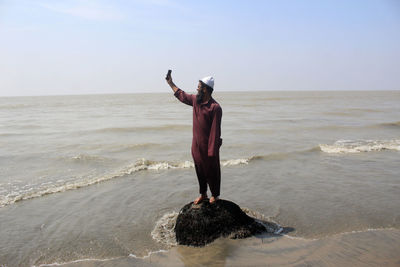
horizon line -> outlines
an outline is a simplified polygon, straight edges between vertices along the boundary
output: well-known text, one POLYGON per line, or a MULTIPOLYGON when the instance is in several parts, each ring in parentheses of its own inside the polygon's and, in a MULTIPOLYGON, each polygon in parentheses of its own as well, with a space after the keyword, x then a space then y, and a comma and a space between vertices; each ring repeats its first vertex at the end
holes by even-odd
MULTIPOLYGON (((346 90, 338 89, 336 90, 245 90, 247 91, 241 90, 229 90, 213 91, 219 93, 244 93, 265 92, 393 92, 400 91, 400 89, 384 89, 380 90, 372 89, 356 89, 346 90)), ((93 93, 71 94, 54 94, 22 95, 0 95, 0 98, 27 97, 35 97, 70 96, 80 96, 103 95, 120 95, 143 94, 161 94, 165 93, 166 94, 173 93, 172 90, 169 92, 162 91, 142 92, 127 92, 105 93, 93 93)))

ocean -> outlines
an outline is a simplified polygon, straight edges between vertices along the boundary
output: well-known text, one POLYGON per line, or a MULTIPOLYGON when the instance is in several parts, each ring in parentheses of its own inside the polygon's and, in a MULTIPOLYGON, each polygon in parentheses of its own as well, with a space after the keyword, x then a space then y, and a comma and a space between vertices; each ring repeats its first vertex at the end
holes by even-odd
POLYGON ((0 97, 0 266, 200 266, 345 266, 399 266, 400 260, 400 91, 214 92, 214 98, 223 108, 222 127, 223 144, 220 151, 222 180, 220 197, 236 203, 253 216, 294 230, 284 234, 262 235, 242 240, 220 239, 202 248, 180 246, 175 243, 173 229, 178 210, 198 196, 198 186, 190 150, 192 134, 192 108, 178 101, 171 93, 61 96, 0 97))

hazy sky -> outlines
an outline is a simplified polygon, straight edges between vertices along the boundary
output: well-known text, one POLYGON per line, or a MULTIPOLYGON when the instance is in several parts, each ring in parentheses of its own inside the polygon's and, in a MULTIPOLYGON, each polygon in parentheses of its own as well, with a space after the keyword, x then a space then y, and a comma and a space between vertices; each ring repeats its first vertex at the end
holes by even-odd
POLYGON ((164 79, 167 69, 173 69, 173 79, 178 86, 189 91, 195 90, 199 78, 210 75, 215 76, 215 90, 227 91, 266 90, 400 90, 400 0, 336 0, 216 1, 134 0, 130 1, 52 0, 0 0, 0 95, 35 95, 150 92, 167 92, 171 91, 164 79))

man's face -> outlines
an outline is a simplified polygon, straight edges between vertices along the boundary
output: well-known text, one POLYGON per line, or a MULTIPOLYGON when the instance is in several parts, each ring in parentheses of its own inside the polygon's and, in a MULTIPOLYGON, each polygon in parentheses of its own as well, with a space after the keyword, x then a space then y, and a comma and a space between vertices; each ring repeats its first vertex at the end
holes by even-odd
POLYGON ((197 92, 196 99, 198 104, 202 103, 203 101, 204 96, 205 92, 205 88, 203 88, 201 82, 199 82, 197 90, 198 94, 197 92))
POLYGON ((197 90, 198 92, 198 94, 202 92, 203 94, 204 92, 204 88, 202 88, 202 85, 200 81, 199 81, 197 90))

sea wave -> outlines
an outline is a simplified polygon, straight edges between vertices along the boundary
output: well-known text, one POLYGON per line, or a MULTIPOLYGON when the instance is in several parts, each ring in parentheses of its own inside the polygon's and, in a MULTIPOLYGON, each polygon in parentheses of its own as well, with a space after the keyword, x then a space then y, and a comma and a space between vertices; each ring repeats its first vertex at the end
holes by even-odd
POLYGON ((384 112, 383 110, 368 108, 349 108, 345 110, 348 110, 346 111, 353 112, 360 112, 371 113, 384 112))
POLYGON ((393 128, 399 128, 400 126, 400 121, 396 121, 394 122, 389 122, 378 124, 378 126, 388 127, 393 128))
POLYGON ((392 140, 337 140, 334 144, 330 145, 326 144, 320 144, 319 146, 321 151, 327 153, 339 153, 343 154, 352 153, 371 152, 375 151, 390 150, 400 151, 400 139, 394 139, 392 140))
POLYGON ((19 109, 30 108, 36 106, 33 104, 24 104, 20 103, 22 104, 1 104, 0 106, 0 110, 10 110, 19 109))
POLYGON ((0 137, 13 137, 26 135, 28 134, 14 132, 9 133, 11 132, 6 133, 8 132, 2 132, 4 133, 0 133, 0 137))
MULTIPOLYGON (((155 170, 180 169, 193 168, 195 164, 191 161, 180 161, 176 162, 160 161, 153 161, 142 158, 136 161, 135 163, 128 165, 113 173, 97 177, 86 178, 75 181, 70 181, 57 183, 48 183, 42 184, 37 188, 30 188, 12 192, 6 195, 0 196, 0 207, 6 206, 20 201, 39 197, 51 194, 73 190, 107 181, 112 179, 126 176, 140 171, 151 170, 155 170)), ((242 164, 248 164, 250 159, 233 159, 231 160, 220 161, 222 166, 230 166, 242 164)), ((78 155, 76 160, 86 160, 84 155, 83 157, 78 155)))
MULTIPOLYGON (((43 183, 37 186, 25 187, 13 191, 5 195, 0 195, 0 207, 6 206, 20 201, 39 197, 51 194, 73 190, 107 181, 116 178, 118 178, 133 174, 142 171, 158 171, 172 169, 183 169, 194 168, 194 162, 189 160, 183 161, 154 161, 143 158, 140 158, 135 162, 124 167, 114 172, 99 176, 78 178, 71 181, 58 180, 54 182, 43 183)), ((283 153, 275 153, 264 155, 257 155, 245 158, 229 159, 220 161, 221 166, 225 167, 243 165, 247 165, 251 162, 261 160, 265 161, 274 160, 284 160, 296 154, 308 153, 317 151, 321 151, 320 147, 315 147, 310 149, 301 151, 295 151, 283 153)), ((103 161, 108 159, 101 157, 95 155, 79 154, 68 159, 79 162, 96 161, 103 161)))
POLYGON ((395 122, 390 122, 378 123, 363 125, 339 125, 337 124, 317 126, 319 127, 312 126, 311 128, 305 128, 308 129, 313 129, 330 131, 351 130, 370 129, 396 129, 396 130, 400 128, 400 121, 393 121, 395 122))
POLYGON ((384 112, 383 110, 375 109, 357 108, 350 108, 346 109, 342 109, 334 111, 324 112, 325 115, 341 116, 348 117, 355 117, 365 113, 380 113, 384 112))
POLYGON ((84 154, 80 154, 73 156, 67 159, 77 162, 92 162, 105 161, 107 158, 100 156, 96 155, 84 154))
POLYGON ((145 149, 156 148, 160 148, 164 146, 168 146, 166 144, 154 143, 138 143, 134 144, 125 144, 111 145, 105 146, 105 148, 112 152, 132 151, 145 149))
POLYGON ((85 131, 83 132, 91 133, 95 132, 96 133, 130 133, 152 131, 163 131, 167 130, 172 131, 188 130, 192 129, 192 125, 176 124, 166 124, 168 125, 150 126, 144 126, 122 127, 115 127, 103 128, 85 131))
POLYGON ((87 150, 96 150, 110 152, 117 152, 132 151, 148 149, 161 149, 164 147, 170 147, 170 145, 168 144, 154 143, 149 142, 145 143, 98 143, 88 144, 90 143, 78 144, 74 143, 68 144, 63 144, 58 147, 58 149, 63 150, 68 150, 77 149, 86 151, 87 150))

